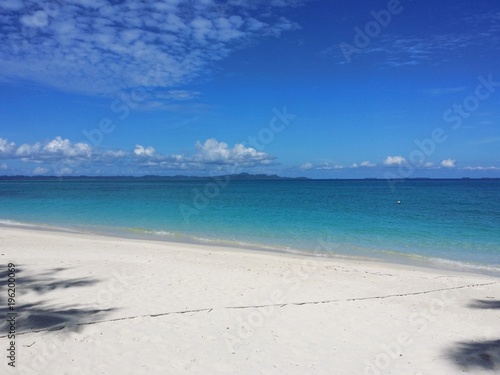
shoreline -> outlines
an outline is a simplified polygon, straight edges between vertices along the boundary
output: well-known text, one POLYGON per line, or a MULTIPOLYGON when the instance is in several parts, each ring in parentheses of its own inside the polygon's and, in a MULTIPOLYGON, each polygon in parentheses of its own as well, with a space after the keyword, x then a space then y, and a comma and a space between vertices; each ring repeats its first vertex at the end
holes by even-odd
MULTIPOLYGON (((361 260, 305 256, 211 246, 136 240, 90 234, 0 226, 1 257, 3 265, 16 264, 19 320, 15 342, 18 370, 7 369, 6 373, 19 373, 82 374, 98 371, 110 375, 125 373, 143 374, 160 373, 190 374, 209 373, 256 374, 342 374, 429 373, 452 374, 483 369, 474 360, 481 350, 464 351, 462 346, 478 343, 495 362, 495 346, 488 345, 499 338, 497 305, 500 301, 500 279, 483 275, 361 260)), ((6 344, 6 325, 4 321, 0 327, 1 343, 6 344)), ((4 309, 6 288, 2 285, 0 299, 4 309)))
POLYGON ((137 228, 91 227, 67 227, 41 223, 27 223, 8 220, 0 220, 0 227, 25 229, 89 235, 143 241, 149 241, 172 245, 184 244, 188 246, 219 247, 231 250, 281 254, 291 256, 333 259, 341 259, 365 262, 372 262, 391 265, 400 265, 426 268, 441 271, 461 272, 496 277, 500 277, 500 265, 491 265, 480 263, 463 262, 449 259, 429 257, 414 253, 406 253, 394 251, 379 251, 368 249, 362 249, 359 253, 371 251, 373 256, 366 254, 362 255, 321 251, 319 246, 313 251, 308 251, 304 249, 296 249, 240 242, 220 239, 221 240, 204 239, 181 233, 177 237, 173 234, 164 236, 158 235, 156 231, 137 228))

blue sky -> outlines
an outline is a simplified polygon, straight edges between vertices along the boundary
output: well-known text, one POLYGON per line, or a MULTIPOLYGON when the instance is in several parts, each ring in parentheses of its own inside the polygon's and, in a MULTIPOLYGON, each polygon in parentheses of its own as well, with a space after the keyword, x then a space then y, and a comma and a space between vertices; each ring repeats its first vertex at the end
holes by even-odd
POLYGON ((4 0, 0 5, 0 31, 3 41, 0 51, 0 174, 55 175, 207 175, 245 172, 321 178, 408 177, 500 177, 500 65, 500 4, 496 1, 445 0, 431 4, 408 0, 373 1, 331 0, 167 0, 154 2, 101 0, 4 0))

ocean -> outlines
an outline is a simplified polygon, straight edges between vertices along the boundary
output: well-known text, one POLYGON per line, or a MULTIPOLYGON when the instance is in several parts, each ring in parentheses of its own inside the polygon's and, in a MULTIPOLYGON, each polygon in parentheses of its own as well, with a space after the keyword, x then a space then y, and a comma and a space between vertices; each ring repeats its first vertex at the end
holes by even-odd
POLYGON ((380 260, 500 274, 500 180, 405 180, 388 182, 384 180, 253 180, 245 181, 222 178, 188 181, 151 178, 0 180, 0 223, 56 227, 88 232, 117 235, 126 237, 230 246, 324 256, 330 255, 367 258, 380 260))

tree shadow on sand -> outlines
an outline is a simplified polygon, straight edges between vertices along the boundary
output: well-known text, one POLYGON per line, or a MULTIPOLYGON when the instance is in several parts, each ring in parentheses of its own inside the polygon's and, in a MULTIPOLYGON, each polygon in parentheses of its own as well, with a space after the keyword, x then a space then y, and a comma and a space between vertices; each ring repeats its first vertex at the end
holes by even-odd
POLYGON ((500 309, 500 300, 474 300, 473 302, 468 305, 468 307, 472 308, 481 309, 500 309))
POLYGON ((451 356, 453 361, 464 370, 471 368, 481 368, 487 370, 498 371, 500 368, 500 340, 493 340, 489 341, 472 342, 468 343, 462 342, 457 343, 455 348, 451 350, 451 356))
MULTIPOLYGON (((16 266, 15 289, 16 294, 14 310, 16 314, 16 333, 41 330, 55 330, 67 326, 74 326, 84 321, 101 319, 113 309, 92 309, 80 304, 67 304, 48 301, 49 293, 56 290, 66 289, 70 297, 74 288, 88 287, 100 283, 100 279, 87 277, 81 278, 66 278, 61 275, 65 268, 57 268, 36 273, 30 273, 24 268, 16 266), (26 303, 25 294, 33 293, 35 302, 26 303)), ((5 268, 0 273, 0 316, 8 317, 7 313, 12 312, 8 306, 7 284, 8 272, 5 268)), ((0 328, 0 337, 8 334, 10 325, 4 318, 0 328)))
MULTIPOLYGON (((495 373, 499 373, 500 367, 500 340, 472 341, 468 342, 457 342, 454 347, 448 350, 448 354, 453 362, 464 371, 473 368, 479 368, 485 370, 489 370, 495 373)), ((500 301, 496 300, 473 300, 468 306, 469 308, 480 309, 500 309, 500 301)))

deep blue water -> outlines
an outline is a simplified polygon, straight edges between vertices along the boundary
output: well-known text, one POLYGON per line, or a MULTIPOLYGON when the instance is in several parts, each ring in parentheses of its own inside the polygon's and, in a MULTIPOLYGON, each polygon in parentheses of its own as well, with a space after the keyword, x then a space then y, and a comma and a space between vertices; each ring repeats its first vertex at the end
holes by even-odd
POLYGON ((411 180, 397 183, 393 192, 385 180, 285 181, 206 181, 176 181, 137 179, 114 180, 94 180, 0 181, 0 220, 68 227, 140 237, 147 236, 158 239, 216 243, 305 252, 318 252, 401 260, 422 259, 474 268, 500 268, 500 180, 411 180))

